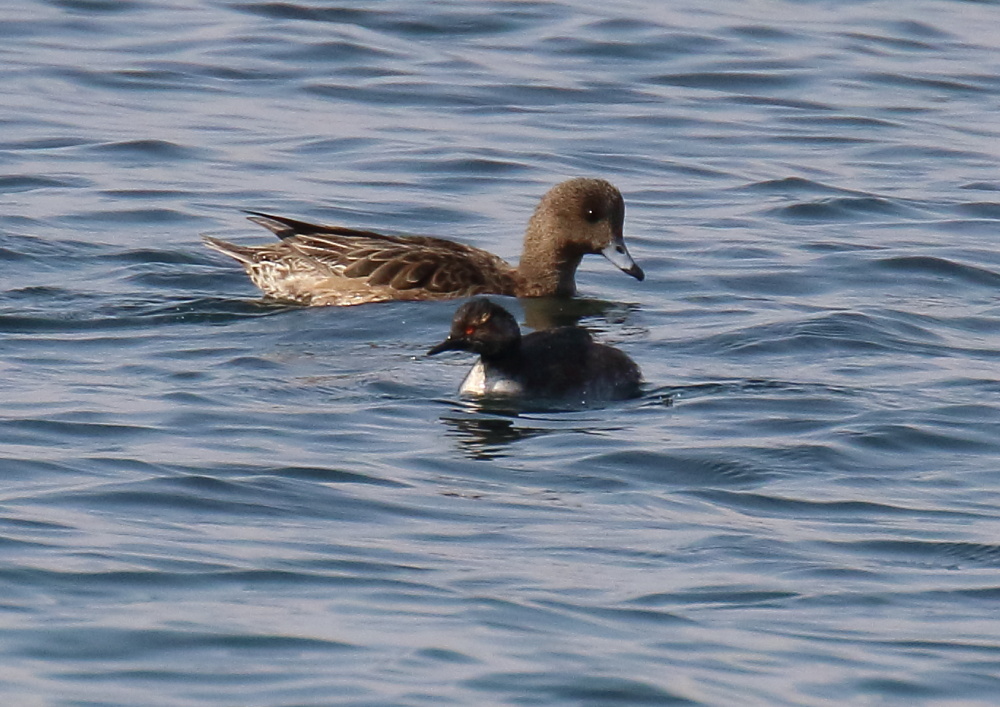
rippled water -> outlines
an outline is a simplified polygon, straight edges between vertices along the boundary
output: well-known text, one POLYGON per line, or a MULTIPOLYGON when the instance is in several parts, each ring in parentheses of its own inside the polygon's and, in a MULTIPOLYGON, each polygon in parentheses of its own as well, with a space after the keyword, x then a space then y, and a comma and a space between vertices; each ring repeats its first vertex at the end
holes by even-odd
MULTIPOLYGON (((0 691, 7 705, 696 705, 995 704, 1000 690, 1000 250, 1000 8, 991 2, 735 2, 486 2, 382 3, 21 0, 0 23, 0 260, 0 451, 4 478, 0 517, 0 691), (453 237, 516 259, 523 227, 537 199, 551 184, 576 174, 608 178, 625 192, 629 249, 648 275, 640 284, 593 258, 580 271, 582 324, 629 353, 645 370, 646 397, 596 410, 520 414, 476 408, 454 395, 471 359, 421 355, 445 334, 456 303, 390 304, 341 309, 306 309, 263 303, 237 266, 200 245, 201 232, 251 244, 269 240, 240 210, 256 209, 351 226, 453 237)), ((552 315, 551 304, 505 301, 528 324, 552 315)))

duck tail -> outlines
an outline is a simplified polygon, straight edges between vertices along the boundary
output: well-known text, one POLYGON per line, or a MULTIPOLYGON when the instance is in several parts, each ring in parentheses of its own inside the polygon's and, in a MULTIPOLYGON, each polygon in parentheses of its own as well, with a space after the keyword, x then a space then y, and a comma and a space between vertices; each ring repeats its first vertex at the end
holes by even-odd
POLYGON ((249 264, 253 262, 253 251, 251 248, 234 244, 209 236, 202 236, 205 245, 211 249, 215 250, 231 257, 242 263, 249 264))

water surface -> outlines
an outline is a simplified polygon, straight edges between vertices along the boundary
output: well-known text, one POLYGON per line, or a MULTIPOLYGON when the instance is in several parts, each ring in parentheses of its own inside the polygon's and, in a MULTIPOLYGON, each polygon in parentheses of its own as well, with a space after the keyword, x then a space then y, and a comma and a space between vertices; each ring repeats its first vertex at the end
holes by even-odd
MULTIPOLYGON (((952 1, 825 3, 489 2, 379 3, 26 0, 7 10, 0 31, 0 194, 0 450, 5 477, 0 508, 0 691, 9 705, 694 705, 995 704, 1000 690, 1000 405, 1000 193, 1000 44, 996 4, 952 1), (608 178, 626 194, 629 249, 648 275, 640 284, 594 257, 580 268, 581 324, 631 354, 648 379, 644 398, 585 411, 507 413, 456 399, 469 357, 422 355, 446 333, 456 303, 393 303, 342 309, 305 309, 264 302, 237 266, 200 245, 200 233, 260 244, 271 236, 242 218, 246 208, 364 228, 450 237, 517 259, 524 225, 539 196, 552 184, 578 174, 608 178)), ((527 326, 552 310, 504 299, 527 326)))

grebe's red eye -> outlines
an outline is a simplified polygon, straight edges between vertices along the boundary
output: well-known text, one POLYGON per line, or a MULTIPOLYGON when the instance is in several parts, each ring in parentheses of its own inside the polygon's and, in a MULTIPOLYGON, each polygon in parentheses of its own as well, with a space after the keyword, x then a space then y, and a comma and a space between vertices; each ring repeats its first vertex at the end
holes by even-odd
POLYGON ((465 328, 464 334, 467 336, 471 336, 474 332, 475 334, 476 329, 474 326, 469 326, 465 328))

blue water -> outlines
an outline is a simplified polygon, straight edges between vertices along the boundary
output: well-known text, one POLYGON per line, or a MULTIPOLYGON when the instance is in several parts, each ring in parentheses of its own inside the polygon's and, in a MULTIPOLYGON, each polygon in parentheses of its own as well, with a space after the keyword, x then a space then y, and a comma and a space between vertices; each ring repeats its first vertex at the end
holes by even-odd
MULTIPOLYGON (((21 0, 0 12, 0 456, 0 695, 5 705, 467 706, 472 705, 995 705, 1000 697, 1000 5, 986 2, 540 2, 320 2, 21 0), (446 333, 456 302, 306 309, 263 302, 237 265, 200 245, 202 232, 248 244, 270 240, 240 212, 252 208, 355 227, 454 237, 516 260, 524 225, 539 196, 552 184, 576 175, 605 177, 624 191, 629 249, 648 275, 640 284, 595 257, 580 268, 581 323, 637 360, 648 381, 643 399, 575 412, 513 412, 478 408, 455 397, 470 357, 422 355, 446 333)), ((529 325, 552 311, 504 300, 529 325)))

